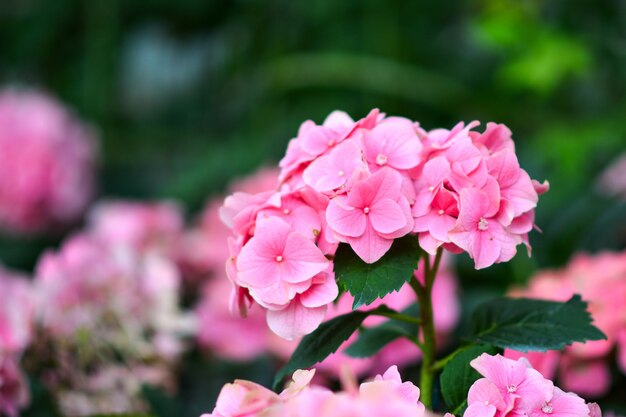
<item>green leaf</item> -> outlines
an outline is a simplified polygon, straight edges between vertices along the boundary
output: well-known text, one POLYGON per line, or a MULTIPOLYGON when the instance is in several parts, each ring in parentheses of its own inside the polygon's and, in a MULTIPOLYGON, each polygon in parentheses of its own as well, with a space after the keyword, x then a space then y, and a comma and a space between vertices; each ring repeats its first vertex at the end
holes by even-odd
POLYGON ((470 367, 469 362, 487 351, 490 354, 498 353, 498 349, 489 345, 471 345, 458 351, 446 365, 444 368, 440 378, 442 394, 447 407, 455 415, 462 415, 467 405, 467 395, 470 387, 480 376, 477 371, 470 367))
POLYGON ((274 381, 274 388, 276 389, 284 377, 292 374, 295 370, 308 368, 321 361, 333 353, 357 330, 364 320, 369 315, 381 312, 394 312, 385 306, 381 306, 375 309, 367 311, 354 311, 334 318, 321 324, 314 332, 305 336, 301 341, 289 360, 279 371, 276 375, 274 381))
POLYGON ((481 304, 475 311, 471 320, 472 333, 470 340, 479 343, 485 343, 504 348, 509 348, 524 352, 533 351, 559 350, 575 342, 606 339, 605 335, 593 325, 591 316, 587 310, 587 303, 581 300, 580 295, 574 295, 568 302, 557 302, 522 298, 518 299, 500 298, 481 304))
POLYGON ((346 243, 340 244, 336 252, 334 262, 334 270, 339 285, 347 290, 354 296, 353 309, 357 309, 361 306, 370 304, 377 299, 399 289, 412 278, 422 252, 414 236, 407 236, 395 240, 389 251, 379 260, 373 264, 369 264, 360 259, 346 243))
MULTIPOLYGON (((358 339, 347 348, 344 352, 350 356, 360 358, 369 357, 375 354, 386 345, 401 337, 411 338, 416 336, 419 328, 418 323, 409 323, 398 320, 391 319, 386 322, 376 327, 366 328, 361 330, 358 339)), ((417 313, 417 303, 413 305, 401 313, 415 316, 417 313)))

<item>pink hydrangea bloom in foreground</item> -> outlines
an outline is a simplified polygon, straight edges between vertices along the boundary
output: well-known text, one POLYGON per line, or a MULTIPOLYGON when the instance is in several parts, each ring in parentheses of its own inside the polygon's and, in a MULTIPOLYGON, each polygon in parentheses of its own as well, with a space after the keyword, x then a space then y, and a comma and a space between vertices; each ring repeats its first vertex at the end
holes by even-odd
POLYGON ((530 366, 528 362, 522 359, 517 361, 498 355, 492 356, 487 354, 483 354, 469 364, 484 377, 475 382, 470 389, 468 395, 468 406, 463 417, 492 417, 519 416, 523 415, 534 417, 589 417, 602 415, 597 404, 586 404, 584 400, 575 394, 564 392, 530 366))
POLYGON ((226 268, 234 287, 233 308, 243 311, 253 301, 267 310, 268 324, 278 334, 291 340, 313 331, 324 319, 327 306, 336 296, 332 260, 339 243, 347 243, 364 262, 377 262, 390 248, 394 240, 409 234, 418 236, 421 247, 433 256, 440 246, 456 253, 465 251, 473 258, 477 269, 511 260, 519 244, 525 244, 529 250, 528 234, 534 226, 534 211, 540 194, 548 190, 548 185, 533 181, 518 163, 510 131, 503 125, 488 123, 484 133, 473 131, 478 122, 467 125, 460 123, 451 130, 439 129, 427 132, 409 118, 387 117, 376 109, 357 122, 342 112, 332 112, 321 126, 309 120, 302 124, 297 137, 290 142, 274 187, 254 192, 237 192, 226 198, 220 212, 221 219, 233 231, 229 241, 230 256, 226 268), (297 261, 285 260, 284 251, 297 261))
POLYGON ((0 227, 15 233, 30 233, 71 222, 78 218, 91 198, 94 186, 94 160, 97 153, 92 131, 85 126, 72 114, 54 99, 39 92, 11 90, 3 90, 0 94, 0 227))
POLYGON ((388 369, 383 375, 379 375, 373 380, 362 383, 358 388, 350 387, 341 392, 334 392, 322 387, 310 385, 315 371, 296 371, 290 384, 279 395, 251 382, 238 380, 223 387, 217 400, 216 406, 212 413, 203 415, 203 417, 258 417, 262 416, 301 417, 362 417, 374 415, 384 417, 424 417, 426 408, 419 400, 420 390, 410 382, 402 381, 395 366, 388 369))
POLYGON ((566 389, 588 397, 599 397, 607 393, 611 385, 610 360, 612 351, 617 350, 618 367, 626 374, 626 304, 626 252, 616 253, 605 252, 595 255, 580 254, 574 257, 566 267, 560 270, 546 271, 541 272, 531 279, 528 288, 514 290, 513 295, 560 301, 566 301, 574 294, 581 294, 583 299, 589 303, 589 310, 596 326, 606 334, 608 339, 583 343, 576 343, 566 348, 563 352, 553 351, 543 353, 539 352, 532 352, 528 354, 506 350, 505 355, 512 358, 525 357, 548 379, 558 375, 561 385, 566 389))

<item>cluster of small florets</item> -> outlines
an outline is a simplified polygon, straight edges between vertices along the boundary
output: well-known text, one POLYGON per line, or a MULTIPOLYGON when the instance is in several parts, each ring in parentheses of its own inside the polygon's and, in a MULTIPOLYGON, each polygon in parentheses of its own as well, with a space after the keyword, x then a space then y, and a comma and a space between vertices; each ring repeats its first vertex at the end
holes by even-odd
POLYGON ((367 117, 356 122, 343 112, 333 112, 321 126, 309 121, 302 124, 297 137, 290 142, 274 188, 255 194, 237 192, 226 199, 220 217, 234 231, 229 243, 231 257, 227 265, 229 276, 236 286, 233 304, 243 310, 250 299, 267 309, 267 321, 271 329, 283 337, 294 338, 313 331, 324 318, 327 306, 338 294, 331 260, 340 241, 349 244, 356 254, 367 263, 376 262, 388 251, 394 240, 411 233, 418 235, 420 244, 431 255, 441 246, 453 252, 468 252, 478 269, 512 259, 520 242, 528 246, 528 234, 533 227, 534 211, 539 195, 549 187, 533 181, 518 164, 510 131, 505 126, 489 123, 484 133, 472 131, 477 122, 466 125, 460 123, 451 130, 440 129, 428 132, 411 120, 398 117, 386 117, 374 109, 367 117))
POLYGON ((144 204, 111 202, 101 205, 94 211, 86 230, 66 240, 59 250, 45 252, 37 266, 34 284, 39 299, 37 320, 40 330, 40 345, 35 347, 37 366, 49 366, 49 370, 43 372, 43 380, 55 396, 66 416, 139 411, 147 409, 141 398, 141 385, 147 383, 168 388, 173 380, 172 366, 184 349, 182 338, 190 328, 187 320, 179 309, 181 277, 175 264, 169 255, 171 239, 176 239, 182 231, 182 216, 176 207, 169 204, 144 204))
POLYGON ((11 90, 0 91, 0 227, 13 233, 33 233, 56 226, 64 225, 77 219, 84 209, 92 196, 94 185, 94 171, 96 147, 92 132, 57 101, 39 92, 11 90))
POLYGON ((203 415, 203 417, 234 417, 238 416, 255 417, 332 417, 362 417, 375 415, 382 417, 424 417, 426 407, 419 401, 420 391, 416 386, 409 382, 402 381, 396 367, 391 367, 382 375, 378 375, 374 380, 362 383, 358 388, 354 385, 341 392, 333 392, 326 388, 309 385, 316 371, 295 371, 292 382, 279 395, 253 382, 238 380, 222 388, 212 413, 203 415))
POLYGON ((548 417, 601 417, 601 412, 596 403, 588 404, 576 394, 564 391, 554 386, 553 382, 545 378, 526 361, 522 359, 517 361, 498 355, 492 356, 484 353, 469 364, 484 377, 475 382, 470 389, 468 395, 468 406, 463 417, 498 417, 513 416, 548 417))
POLYGON ((35 305, 33 292, 26 278, 8 271, 0 266, 0 415, 7 415, 11 417, 18 415, 18 410, 26 405, 29 401, 29 392, 24 375, 21 369, 20 361, 24 351, 31 342, 33 330, 34 304, 35 305))
POLYGON ((575 343, 562 351, 532 352, 525 354, 506 350, 506 356, 513 357, 525 356, 546 378, 553 378, 556 374, 564 388, 589 397, 598 397, 607 393, 611 386, 611 362, 612 354, 615 350, 619 368, 626 374, 626 285, 626 252, 616 253, 605 252, 596 255, 578 254, 564 269, 543 271, 531 279, 528 288, 516 290, 513 295, 560 301, 565 301, 575 294, 580 294, 589 305, 589 310, 596 326, 606 334, 608 340, 590 341, 583 343, 575 343))

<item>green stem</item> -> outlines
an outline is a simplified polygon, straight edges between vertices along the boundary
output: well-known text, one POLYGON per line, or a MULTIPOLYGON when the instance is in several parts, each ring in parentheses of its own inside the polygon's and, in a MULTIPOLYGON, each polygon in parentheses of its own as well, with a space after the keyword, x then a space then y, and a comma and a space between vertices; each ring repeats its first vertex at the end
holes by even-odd
POLYGON ((443 369, 447 363, 451 361, 454 357, 462 348, 459 348, 443 358, 434 362, 431 368, 433 371, 437 371, 443 369))
POLYGON ((422 403, 429 409, 432 409, 433 391, 434 378, 436 371, 433 367, 435 359, 436 345, 436 341, 433 316, 432 295, 432 289, 440 262, 443 249, 439 248, 431 268, 430 260, 427 255, 425 259, 424 285, 412 285, 418 297, 420 308, 422 327, 423 349, 423 353, 420 382, 421 398, 422 403))
POLYGON ((408 323, 413 324, 421 324, 421 319, 407 315, 399 313, 389 312, 375 312, 370 315, 385 317, 391 319, 408 323))

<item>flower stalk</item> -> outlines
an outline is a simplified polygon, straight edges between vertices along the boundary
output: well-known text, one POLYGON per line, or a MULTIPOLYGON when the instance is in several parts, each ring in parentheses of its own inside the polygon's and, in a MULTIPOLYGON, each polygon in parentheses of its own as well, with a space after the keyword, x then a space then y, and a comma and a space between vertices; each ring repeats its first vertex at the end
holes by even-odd
POLYGON ((422 285, 415 279, 418 285, 413 285, 417 295, 420 307, 421 325, 422 323, 421 334, 422 338, 421 345, 423 356, 420 378, 421 400, 428 409, 432 409, 432 403, 434 379, 436 371, 433 366, 435 362, 436 344, 432 299, 432 290, 442 256, 442 249, 439 247, 432 265, 428 256, 425 257, 424 285, 422 285))

